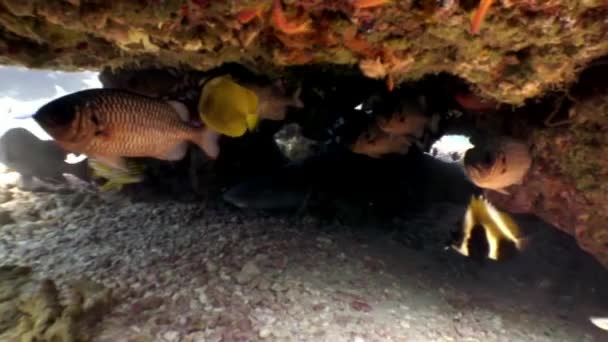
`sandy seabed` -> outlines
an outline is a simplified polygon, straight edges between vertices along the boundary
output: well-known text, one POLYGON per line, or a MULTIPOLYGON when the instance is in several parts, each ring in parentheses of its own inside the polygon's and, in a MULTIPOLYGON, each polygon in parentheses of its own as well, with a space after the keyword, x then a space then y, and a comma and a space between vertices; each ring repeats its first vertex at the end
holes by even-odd
POLYGON ((433 341, 607 341, 608 334, 589 323, 589 315, 608 315, 608 274, 589 256, 580 251, 573 240, 531 218, 521 218, 522 224, 538 226, 532 250, 507 263, 479 265, 443 249, 444 237, 451 224, 464 212, 462 207, 439 203, 430 210, 405 220, 396 220, 384 228, 368 224, 356 226, 324 221, 307 214, 296 216, 237 210, 222 204, 179 203, 169 199, 143 203, 115 194, 98 194, 90 189, 74 187, 57 192, 26 192, 15 187, 16 175, 4 173, 0 187, 0 265, 30 265, 38 277, 49 277, 61 284, 76 278, 90 279, 112 289, 115 305, 94 328, 97 341, 433 341))

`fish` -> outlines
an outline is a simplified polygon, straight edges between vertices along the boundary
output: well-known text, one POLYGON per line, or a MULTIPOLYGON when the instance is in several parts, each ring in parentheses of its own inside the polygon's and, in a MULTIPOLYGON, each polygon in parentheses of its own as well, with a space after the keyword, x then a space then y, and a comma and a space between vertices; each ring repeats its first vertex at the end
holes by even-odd
POLYGON ((464 158, 464 168, 470 180, 476 185, 481 188, 493 190, 503 194, 508 195, 509 193, 505 188, 515 184, 521 184, 530 168, 532 163, 532 159, 527 144, 512 138, 503 136, 495 140, 490 140, 482 145, 477 145, 466 152, 464 158))
POLYGON ((121 190, 124 185, 138 183, 144 180, 143 172, 144 170, 144 166, 132 161, 126 161, 126 170, 114 168, 114 167, 104 164, 94 159, 89 159, 89 166, 93 171, 93 177, 106 179, 106 182, 100 187, 100 191, 104 192, 112 190, 121 190))
POLYGON ((477 197, 473 196, 470 201, 464 216, 461 231, 457 232, 452 238, 449 245, 450 248, 465 256, 481 261, 488 259, 499 261, 514 256, 517 252, 523 250, 527 245, 527 240, 523 235, 519 226, 513 218, 508 214, 497 209, 486 199, 482 196, 477 197))
POLYGON ((408 137, 400 135, 392 135, 387 133, 380 129, 377 125, 373 124, 359 136, 351 147, 351 149, 354 153, 366 155, 373 158, 379 158, 387 154, 407 154, 412 143, 412 142, 408 137))
POLYGON ((90 178, 86 161, 82 161, 78 163, 70 164, 65 162, 68 152, 62 148, 54 140, 42 140, 26 129, 24 128, 11 128, 0 139, 0 162, 9 168, 14 170, 20 174, 23 187, 30 187, 34 177, 45 182, 59 184, 66 182, 63 174, 71 174, 87 182, 90 178))
POLYGON ((425 129, 430 120, 424 113, 424 100, 420 100, 420 103, 414 103, 410 101, 401 101, 396 111, 395 111, 389 116, 380 116, 377 120, 377 124, 384 132, 395 135, 407 135, 417 138, 421 138, 424 134, 425 129))
POLYGON ((258 111, 258 97, 253 91, 242 86, 235 82, 228 76, 219 76, 208 81, 203 87, 198 106, 199 112, 202 122, 216 132, 231 137, 239 137, 243 135, 248 131, 252 131, 256 127, 259 120, 258 111))
POLYGON ((281 88, 275 85, 260 85, 248 83, 239 84, 229 76, 225 75, 213 78, 203 85, 198 107, 201 121, 220 134, 232 137, 239 137, 255 129, 260 119, 266 119, 279 121, 284 119, 289 105, 301 109, 303 105, 299 98, 301 87, 294 93, 293 97, 285 96, 281 88))
POLYGON ((189 142, 196 144, 213 160, 219 156, 219 135, 206 127, 197 127, 187 123, 189 116, 187 108, 180 102, 161 100, 119 89, 88 89, 60 97, 42 106, 33 116, 34 120, 63 148, 71 152, 83 154, 118 169, 128 170, 124 157, 147 157, 170 161, 181 160, 186 155, 189 142))
POLYGON ((260 118, 269 120, 280 121, 285 119, 288 107, 299 108, 303 108, 304 105, 300 98, 302 89, 299 86, 291 96, 287 95, 280 83, 276 82, 268 85, 260 85, 248 83, 244 83, 244 86, 252 90, 258 97, 258 109, 257 114, 260 118))

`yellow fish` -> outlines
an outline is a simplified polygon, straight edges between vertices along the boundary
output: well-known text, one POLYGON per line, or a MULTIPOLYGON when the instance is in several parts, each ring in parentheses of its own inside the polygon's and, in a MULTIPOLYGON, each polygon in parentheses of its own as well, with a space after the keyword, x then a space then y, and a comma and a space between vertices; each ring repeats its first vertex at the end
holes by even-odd
POLYGON ((239 137, 254 129, 259 121, 258 110, 258 105, 259 99, 255 92, 241 86, 235 82, 228 76, 219 76, 207 82, 203 88, 198 107, 201 118, 204 124, 218 133, 231 137, 239 137))
POLYGON ((101 186, 100 191, 104 192, 112 190, 120 190, 124 185, 138 183, 144 179, 143 176, 144 167, 141 165, 132 161, 127 161, 126 169, 113 167, 93 159, 89 159, 88 161, 93 173, 94 178, 102 178, 108 181, 101 186))
POLYGON ((451 247, 462 255, 476 259, 486 259, 499 260, 509 256, 509 254, 522 250, 525 246, 525 241, 518 225, 509 215, 496 209, 493 205, 481 196, 477 198, 472 197, 464 217, 461 235, 457 240, 452 243, 451 247))

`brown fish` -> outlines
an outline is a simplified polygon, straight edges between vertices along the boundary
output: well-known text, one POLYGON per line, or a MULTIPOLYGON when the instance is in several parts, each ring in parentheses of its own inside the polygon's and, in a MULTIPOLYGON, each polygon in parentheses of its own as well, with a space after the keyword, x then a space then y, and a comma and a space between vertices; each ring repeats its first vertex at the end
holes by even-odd
POLYGON ((355 153, 368 155, 373 158, 379 158, 384 155, 393 153, 400 154, 407 154, 411 145, 411 141, 408 137, 401 135, 392 135, 385 132, 376 125, 373 125, 360 135, 352 146, 352 151, 355 153))
POLYGON ((298 88, 291 96, 287 95, 280 83, 276 83, 263 86, 249 83, 245 83, 242 85, 254 92, 258 98, 258 109, 257 113, 260 118, 265 119, 279 121, 284 120, 288 107, 301 108, 304 106, 301 100, 300 101, 301 88, 298 88))
POLYGON ((464 165, 466 172, 473 183, 482 188, 490 189, 505 194, 509 193, 504 189, 515 184, 521 184, 532 163, 532 159, 530 155, 528 146, 523 142, 507 137, 501 137, 496 140, 488 142, 482 146, 476 146, 466 152, 464 159, 464 165))
POLYGON ((394 135, 407 135, 419 138, 423 136, 425 128, 428 122, 428 118, 420 113, 412 112, 397 112, 389 117, 380 117, 377 122, 378 126, 385 132, 394 135))
POLYGON ((377 122, 378 126, 385 132, 394 135, 406 135, 420 139, 424 134, 425 129, 430 123, 429 117, 424 114, 426 110, 426 98, 423 96, 414 97, 412 96, 402 95, 397 103, 394 111, 388 116, 382 116, 378 117, 377 122))
POLYGON ((84 154, 112 166, 125 169, 123 157, 149 157, 172 161, 183 159, 187 151, 188 141, 197 144, 210 158, 215 158, 219 155, 218 135, 203 127, 195 127, 186 123, 189 116, 187 108, 179 102, 160 100, 118 89, 90 89, 70 94, 54 100, 41 107, 33 117, 40 126, 66 150, 84 154))

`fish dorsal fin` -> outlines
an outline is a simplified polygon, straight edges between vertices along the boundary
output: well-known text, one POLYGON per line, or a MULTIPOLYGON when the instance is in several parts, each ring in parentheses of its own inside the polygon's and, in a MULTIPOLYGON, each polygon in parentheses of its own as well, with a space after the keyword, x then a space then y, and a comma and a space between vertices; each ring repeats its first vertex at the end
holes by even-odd
POLYGON ((503 188, 498 188, 500 189, 492 189, 495 191, 501 194, 508 196, 510 195, 510 192, 503 188))
POLYGON ((190 120, 190 114, 188 109, 185 104, 182 103, 177 101, 171 100, 168 101, 168 103, 175 111, 180 119, 184 122, 189 122, 190 120))
POLYGON ((212 159, 217 159, 220 152, 220 148, 219 144, 220 134, 214 131, 208 127, 204 127, 203 134, 202 148, 205 153, 212 159))

